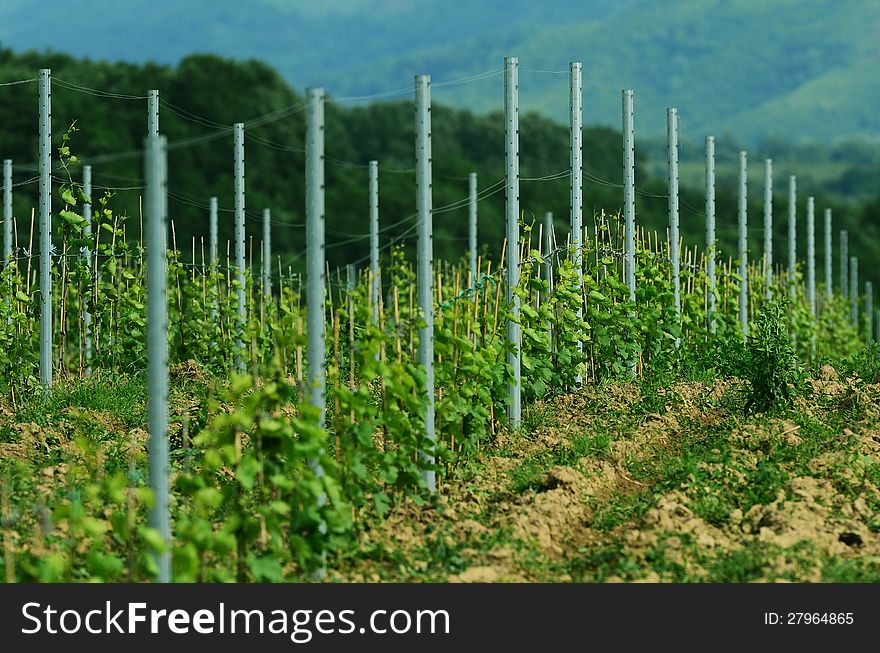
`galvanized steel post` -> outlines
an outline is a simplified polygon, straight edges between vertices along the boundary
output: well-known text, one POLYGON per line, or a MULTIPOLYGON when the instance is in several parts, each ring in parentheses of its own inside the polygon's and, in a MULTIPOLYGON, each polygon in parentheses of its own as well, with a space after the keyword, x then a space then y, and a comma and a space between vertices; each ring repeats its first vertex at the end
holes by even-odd
POLYGON ((715 312, 716 302, 716 256, 715 211, 715 141, 713 136, 707 136, 705 140, 706 195, 706 240, 707 290, 707 311, 710 331, 715 334, 716 328, 715 312))
MULTIPOLYGON (((544 234, 544 241, 546 248, 547 259, 545 268, 547 285, 547 297, 552 297, 554 290, 553 265, 551 256, 555 243, 555 232, 554 221, 552 212, 545 213, 544 234)), ((549 345, 551 354, 554 352, 554 337, 553 324, 552 320, 548 320, 547 324, 549 345)), ((576 380, 579 384, 582 380, 581 375, 577 375, 576 380)))
POLYGON ((12 221, 13 217, 12 204, 12 160, 6 158, 3 162, 3 249, 2 251, 3 261, 9 262, 12 256, 12 221))
MULTIPOLYGON (((325 389, 326 384, 325 349, 325 193, 324 158, 324 90, 320 87, 307 89, 305 174, 306 172, 306 263, 307 285, 306 293, 307 359, 307 380, 309 388, 309 402, 314 409, 318 426, 324 429, 326 408, 325 389)), ((324 472, 320 459, 310 459, 308 463, 316 477, 323 478, 324 472)), ((325 576, 324 564, 311 575, 317 580, 325 576)), ((319 507, 325 505, 327 496, 322 493, 318 498, 319 507)), ((322 522, 319 528, 321 532, 326 532, 326 524, 322 522)))
POLYGON ((479 274, 477 267, 477 218, 478 220, 477 205, 478 200, 477 193, 477 173, 473 172, 468 174, 469 201, 468 202, 468 241, 469 259, 471 278, 471 283, 476 284, 479 274))
MULTIPOLYGON (((416 183, 418 223, 417 234, 417 286, 419 310, 425 323, 419 331, 419 363, 424 367, 426 375, 426 435, 432 446, 435 441, 434 355, 433 241, 432 236, 432 165, 430 76, 418 74, 415 78, 416 174, 416 183)), ((436 488, 433 453, 422 451, 420 455, 423 464, 422 479, 430 492, 434 492, 436 488)))
MULTIPOLYGON (((571 246, 573 250, 573 260, 577 274, 579 286, 583 288, 583 249, 582 236, 583 232, 582 219, 583 192, 582 171, 583 166, 582 157, 582 96, 583 92, 582 77, 582 64, 578 62, 570 62, 570 69, 570 210, 571 246)), ((577 305, 577 318, 582 319, 582 302, 577 305)), ((579 341, 578 346, 581 353, 583 346, 579 341)))
POLYGON ((235 123, 233 128, 234 142, 234 239, 235 249, 237 292, 236 357, 236 370, 241 373, 245 371, 245 364, 243 352, 244 348, 243 338, 246 321, 246 282, 245 259, 245 191, 244 182, 245 178, 244 161, 244 123, 235 123))
MULTIPOLYGON (((168 143, 166 135, 160 133, 159 138, 160 166, 160 174, 161 206, 162 214, 167 225, 169 215, 168 208, 168 176, 167 147, 168 143)), ((167 232, 166 234, 166 245, 167 243, 167 232)))
MULTIPOLYGON (((810 311, 811 320, 815 321, 817 314, 816 285, 816 277, 815 272, 816 268, 815 253, 815 216, 814 199, 811 195, 807 200, 806 228, 807 232, 807 294, 810 311)), ((817 333, 813 328, 811 338, 811 354, 814 358, 816 353, 817 333)))
POLYGON ((807 294, 811 317, 815 318, 817 314, 815 262, 815 210, 814 197, 810 196, 807 200, 806 229, 807 231, 807 294))
MULTIPOLYGON (((633 90, 624 90, 622 93, 623 155, 625 238, 624 264, 625 280, 630 292, 630 301, 634 304, 636 299, 635 272, 635 191, 634 168, 634 135, 633 90)), ((635 377, 637 370, 637 361, 635 355, 628 363, 630 375, 635 377)), ((630 314, 631 319, 636 318, 634 309, 630 314)))
POLYGON ((370 236, 370 270, 372 305, 372 312, 374 323, 378 324, 379 318, 379 309, 381 286, 380 282, 379 255, 379 203, 378 180, 378 161, 369 161, 369 214, 370 236))
MULTIPOLYGON (((92 167, 86 164, 83 168, 83 193, 90 201, 83 204, 82 215, 85 221, 83 225, 83 234, 87 237, 92 234, 92 206, 90 202, 92 197, 92 167)), ((84 356, 86 363, 86 375, 91 373, 90 363, 92 356, 92 318, 90 306, 90 296, 82 295, 83 309, 84 335, 84 356)), ((81 250, 88 269, 92 269, 92 252, 88 244, 81 250)))
POLYGON ((824 212, 824 255, 825 289, 825 295, 828 300, 832 300, 833 292, 832 267, 832 216, 831 209, 826 208, 824 212))
POLYGON ((748 335, 748 252, 747 229, 747 155, 746 151, 739 151, 738 199, 738 245, 739 267, 739 320, 743 336, 748 335))
POLYGON ((519 429, 521 424, 521 331, 519 322, 520 308, 520 300, 516 292, 520 279, 519 242, 519 131, 518 104, 518 59, 514 57, 506 57, 504 63, 505 118, 506 198, 507 247, 508 260, 506 277, 507 285, 507 300, 512 317, 507 322, 507 336, 511 346, 507 356, 507 364, 511 367, 513 379, 509 385, 510 402, 508 415, 511 428, 519 429))
MULTIPOLYGON (((83 233, 86 237, 92 234, 92 207, 91 203, 92 187, 92 167, 84 164, 82 172, 82 187, 83 193, 89 200, 89 202, 83 202, 82 215, 85 221, 83 224, 83 233)), ((91 260, 91 250, 88 244, 82 248, 81 255, 89 264, 91 260)))
POLYGON ((39 162, 40 248, 40 282, 41 304, 40 335, 40 377, 44 395, 51 391, 53 370, 52 351, 52 289, 51 266, 52 247, 51 236, 51 70, 42 68, 39 75, 40 109, 39 138, 39 162))
POLYGON ((840 250, 839 254, 840 260, 840 293, 845 300, 849 295, 848 270, 849 259, 848 248, 848 230, 840 230, 840 250))
POLYGON ((307 334, 307 349, 308 381, 310 392, 310 403, 317 409, 319 424, 323 426, 325 413, 325 284, 324 141, 324 88, 309 88, 307 93, 306 136, 306 194, 307 334))
MULTIPOLYGON (((679 173, 678 166, 679 162, 678 143, 678 116, 676 108, 667 108, 668 163, 668 201, 669 223, 669 239, 668 246, 671 265, 675 308, 677 321, 680 327, 681 317, 680 270, 679 189, 679 173)), ((676 337, 675 343, 677 348, 680 344, 680 338, 676 337)))
POLYGON ((772 160, 768 158, 765 162, 764 191, 764 262, 765 284, 765 298, 768 300, 772 299, 773 271, 773 217, 772 208, 773 194, 772 171, 772 160))
POLYGON ((543 294, 544 302, 552 289, 550 285, 552 278, 552 259, 551 255, 552 249, 552 235, 554 222, 553 211, 547 211, 544 216, 543 225, 543 241, 540 245, 543 252, 544 260, 544 269, 545 279, 548 283, 547 291, 543 294))
POLYGON ((856 257, 852 256, 850 258, 849 280, 851 311, 850 319, 852 325, 858 330, 858 262, 856 257))
POLYGON ((866 333, 866 341, 869 345, 874 339, 873 332, 873 324, 872 320, 873 310, 873 285, 871 281, 865 281, 865 307, 866 333))
MULTIPOLYGON (((218 264, 218 201, 216 196, 209 197, 209 265, 212 273, 216 273, 218 264)), ((215 295, 210 302, 209 313, 212 323, 216 318, 218 309, 219 297, 215 295)))
POLYGON ((263 235, 262 242, 262 285, 264 302, 268 304, 272 299, 272 294, 270 270, 271 262, 271 214, 270 209, 264 208, 262 218, 263 235))
POLYGON ((167 273, 166 246, 166 217, 163 199, 161 148, 158 130, 159 122, 158 90, 150 90, 148 94, 148 120, 145 179, 146 189, 145 220, 147 266, 147 371, 148 393, 149 465, 150 486, 153 492, 154 504, 150 512, 149 525, 159 533, 165 545, 164 551, 152 551, 158 566, 157 581, 170 582, 171 576, 169 496, 168 411, 167 273))
POLYGON ((796 284, 796 265, 797 261, 796 246, 796 177, 792 175, 789 179, 788 220, 788 260, 789 294, 793 302, 796 298, 797 291, 796 284))
POLYGON ((218 265, 218 201, 217 197, 210 197, 209 202, 209 263, 212 268, 218 265))
MULTIPOLYGON (((13 262, 12 255, 12 160, 6 159, 3 163, 3 230, 2 259, 0 259, 0 270, 4 265, 9 265, 13 262)), ((8 303, 12 301, 13 289, 12 281, 10 279, 8 303)), ((11 322, 11 315, 7 315, 6 320, 7 325, 11 322)))

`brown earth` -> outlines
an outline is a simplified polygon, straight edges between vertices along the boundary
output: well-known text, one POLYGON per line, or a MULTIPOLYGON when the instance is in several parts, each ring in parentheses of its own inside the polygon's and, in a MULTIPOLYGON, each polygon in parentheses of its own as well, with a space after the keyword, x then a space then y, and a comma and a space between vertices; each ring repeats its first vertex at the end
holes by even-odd
MULTIPOLYGON (((778 442, 790 447, 802 447, 801 426, 787 419, 769 419, 751 423, 721 400, 741 391, 739 382, 677 384, 665 390, 665 409, 636 420, 614 432, 608 451, 581 458, 573 465, 551 465, 525 490, 517 491, 516 469, 549 451, 564 450, 578 434, 591 431, 611 412, 625 413, 640 396, 637 385, 617 384, 584 390, 532 408, 546 418, 527 436, 502 431, 495 446, 478 456, 468 479, 444 484, 440 509, 410 506, 394 509, 385 522, 364 536, 364 544, 395 550, 416 561, 411 569, 383 576, 365 565, 339 573, 340 579, 375 580, 386 578, 410 580, 431 564, 418 553, 426 538, 441 537, 449 547, 460 546, 461 571, 445 575, 441 570, 435 579, 459 582, 563 581, 571 578, 559 569, 591 549, 616 542, 643 569, 625 580, 664 581, 664 575, 650 568, 649 557, 661 545, 667 561, 678 564, 691 579, 707 578, 706 564, 757 543, 772 545, 783 552, 769 562, 765 571, 768 580, 795 575, 798 580, 820 581, 821 566, 797 565, 786 552, 805 544, 824 555, 845 558, 880 555, 880 539, 870 526, 879 517, 870 506, 879 504, 880 490, 865 479, 858 465, 880 462, 880 430, 872 424, 871 415, 880 415, 880 387, 839 381, 833 369, 822 369, 812 383, 815 394, 805 400, 817 415, 828 410, 828 402, 859 401, 866 417, 838 434, 841 442, 856 441, 855 450, 823 453, 811 460, 807 473, 790 477, 771 502, 729 511, 721 526, 708 523, 695 513, 695 499, 744 488, 747 476, 778 442), (684 434, 730 422, 731 460, 727 463, 698 463, 713 480, 713 487, 698 487, 689 481, 673 491, 655 493, 646 479, 636 480, 627 468, 680 446, 684 434), (641 494, 654 495, 653 505, 641 515, 607 531, 593 526, 596 515, 626 497, 641 494)), ((625 579, 610 575, 609 583, 625 579)))

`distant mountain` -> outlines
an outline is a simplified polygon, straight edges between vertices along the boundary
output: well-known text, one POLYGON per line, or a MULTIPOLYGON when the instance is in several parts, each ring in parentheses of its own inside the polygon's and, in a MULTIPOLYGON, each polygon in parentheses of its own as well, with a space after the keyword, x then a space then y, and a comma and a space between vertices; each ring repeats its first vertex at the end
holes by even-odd
MULTIPOLYGON (((751 144, 768 136, 798 141, 833 141, 880 136, 880 0, 541 0, 458 0, 258 0, 240 1, 176 0, 43 0, 38 11, 28 0, 4 0, 0 8, 0 44, 17 49, 52 49, 95 58, 173 63, 190 52, 208 51, 232 57, 264 59, 298 88, 319 84, 336 96, 361 96, 409 86, 414 73, 428 72, 437 83, 500 68, 504 55, 518 55, 521 66, 520 94, 522 106, 563 121, 567 114, 567 75, 533 71, 565 71, 571 59, 585 62, 585 121, 618 125, 621 88, 636 89, 636 135, 657 136, 663 133, 666 106, 679 107, 684 137, 699 141, 708 131, 751 144)), ((484 111, 501 106, 501 77, 495 76, 465 84, 435 87, 436 100, 484 111)))

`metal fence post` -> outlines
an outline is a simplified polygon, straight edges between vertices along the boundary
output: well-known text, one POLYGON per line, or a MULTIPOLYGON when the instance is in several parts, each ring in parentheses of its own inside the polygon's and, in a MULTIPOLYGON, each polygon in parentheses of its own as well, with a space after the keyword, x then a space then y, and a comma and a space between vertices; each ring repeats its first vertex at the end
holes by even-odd
MULTIPOLYGON (((419 333, 419 361, 426 371, 426 435, 432 446, 435 441, 434 352, 433 244, 432 239, 432 165, 430 76, 418 74, 415 78, 416 165, 418 229, 418 270, 417 279, 418 301, 424 324, 419 333)), ((433 453, 421 451, 421 461, 426 467, 422 472, 423 481, 430 492, 434 492, 436 488, 433 453)))
POLYGON ((324 145, 324 88, 309 88, 307 92, 306 139, 306 211, 307 259, 307 351, 308 381, 310 393, 310 403, 317 409, 319 422, 323 427, 325 411, 325 280, 324 145))
POLYGON ((468 237, 469 261, 472 284, 476 284, 479 276, 479 271, 477 268, 477 221, 478 217, 477 208, 477 173, 471 171, 468 175, 469 198, 468 203, 468 237))
POLYGON ((739 282, 739 320, 743 336, 748 336, 748 251, 747 228, 747 155, 746 151, 739 151, 738 207, 738 218, 739 282))
POLYGON ((789 180, 788 221, 788 260, 789 294, 792 301, 796 299, 797 290, 796 287, 796 265, 797 261, 796 246, 796 177, 792 175, 789 180))
POLYGON ((825 293, 826 298, 830 301, 833 295, 832 264, 832 216, 831 209, 825 209, 824 214, 824 259, 825 293))
POLYGON ((840 232, 840 293, 845 300, 849 295, 848 270, 849 259, 848 248, 848 232, 842 229, 840 232))
POLYGON ((865 309, 866 331, 866 341, 868 345, 874 340, 873 331, 873 324, 872 320, 873 310, 873 285, 871 281, 865 281, 865 309))
POLYGON ((236 277, 238 284, 237 295, 236 354, 236 370, 240 373, 245 371, 245 364, 243 352, 244 346, 243 339, 246 320, 246 288, 245 253, 245 189, 244 150, 244 123, 235 123, 233 127, 234 143, 234 233, 236 268, 236 277))
POLYGON ((2 253, 3 261, 10 262, 12 255, 12 221, 13 217, 12 202, 12 160, 6 158, 3 162, 3 248, 2 253))
POLYGON ((858 262, 856 257, 850 256, 849 284, 850 292, 851 312, 850 319, 853 326, 858 330, 858 262))
MULTIPOLYGON (((318 425, 324 429, 326 408, 325 289, 326 280, 325 253, 325 185, 324 162, 324 90, 320 87, 307 89, 305 174, 306 172, 306 267, 307 379, 309 390, 309 402, 314 408, 318 425)), ((323 478, 324 472, 320 459, 310 459, 308 463, 316 477, 323 478)), ((326 572, 324 564, 311 575, 316 579, 324 578, 326 572)), ((324 507, 327 497, 322 493, 318 498, 318 507, 324 507)), ((326 524, 322 522, 319 528, 322 532, 326 532, 326 524)))
POLYGON ((811 316, 815 318, 817 314, 815 262, 815 208, 814 197, 810 196, 807 200, 806 229, 807 231, 807 293, 811 316))
POLYGON ((507 337, 511 347, 506 359, 512 370, 513 379, 509 385, 510 402, 508 415, 511 428, 519 429, 521 424, 521 333, 519 321, 520 307, 520 299, 516 292, 520 279, 519 242, 519 131, 518 104, 518 59, 514 57, 506 57, 504 64, 505 115, 506 163, 506 212, 507 234, 507 300, 512 317, 507 322, 507 337))
POLYGON ((146 188, 145 220, 147 267, 147 359, 150 486, 154 496, 154 505, 150 512, 149 525, 159 533, 166 548, 162 551, 153 551, 158 568, 157 581, 170 583, 171 575, 169 497, 169 460, 167 435, 168 425, 168 370, 167 301, 166 218, 163 201, 161 149, 158 130, 159 116, 158 90, 148 92, 148 123, 145 178, 146 188))
POLYGON ((209 198, 209 263, 212 268, 218 265, 218 200, 215 196, 209 198))
POLYGON ((772 209, 773 193, 772 170, 772 160, 768 158, 765 162, 764 195, 764 254, 765 290, 765 297, 768 301, 772 299, 773 271, 773 214, 772 209))
MULTIPOLYGON (((635 194, 634 165, 634 137, 633 90, 624 90, 622 94, 623 124, 624 195, 625 241, 624 264, 625 280, 630 292, 630 300, 634 305, 636 300, 635 271, 635 194)), ((630 375, 634 377, 637 371, 637 361, 635 355, 628 363, 630 375)), ((634 308, 629 315, 632 320, 636 317, 634 308)))
MULTIPOLYGON (((86 374, 90 376, 91 370, 90 363, 92 356, 92 317, 90 307, 90 298, 82 294, 81 299, 83 306, 84 344, 84 356, 86 363, 86 374)), ((92 205, 88 202, 84 202, 82 209, 82 215, 85 221, 83 225, 83 234, 88 238, 92 233, 92 205)), ((91 202, 92 196, 92 169, 90 165, 83 165, 83 193, 91 202)), ((92 267, 92 253, 88 243, 83 249, 82 254, 89 271, 92 267)))
MULTIPOLYGON (((570 225, 572 254, 579 286, 583 295, 583 245, 582 238, 583 230, 582 221, 583 191, 582 170, 583 166, 582 151, 582 97, 583 93, 582 76, 582 62, 570 62, 570 77, 569 99, 570 107, 570 225)), ((577 304, 577 316, 580 321, 583 316, 582 301, 577 304)), ((583 352, 583 342, 578 342, 579 353, 583 352)), ((576 382, 581 383, 580 374, 576 382)))
MULTIPOLYGON (((669 240, 668 246, 672 272, 672 277, 677 324, 681 325, 680 265, 679 200, 679 175, 678 166, 679 162, 678 143, 678 114, 676 108, 667 108, 668 163, 668 188, 669 240)), ((676 347, 680 346, 680 337, 676 337, 675 343, 676 347)))
POLYGON ((41 304, 40 335, 40 377, 44 395, 51 391, 53 370, 52 351, 52 295, 51 260, 53 251, 51 235, 51 70, 42 68, 39 79, 40 102, 39 145, 39 160, 40 250, 40 282, 41 304))
MULTIPOLYGON (((209 197, 209 265, 212 274, 217 272, 217 268, 219 263, 218 256, 218 200, 216 196, 209 197)), ((219 302, 219 295, 213 296, 210 302, 209 313, 212 323, 216 319, 219 302)), ((216 277, 214 282, 216 284, 216 277)))
POLYGON ((270 209, 264 208, 262 218, 263 235, 262 244, 262 281, 264 302, 269 303, 272 301, 272 294, 270 270, 271 262, 271 213, 270 209))
MULTIPOLYGON (((163 218, 167 224, 169 216, 168 206, 168 174, 167 147, 168 143, 166 134, 159 134, 160 170, 160 185, 161 207, 163 218)), ((166 245, 167 243, 167 232, 166 234, 166 245)))
POLYGON ((716 259, 715 208, 715 140, 713 136, 707 136, 705 140, 706 194, 706 243, 707 287, 707 310, 710 332, 715 334, 716 328, 715 312, 716 308, 716 259))
POLYGON ((378 161, 372 160, 369 164, 369 214, 370 236, 370 270, 372 301, 372 312, 374 323, 379 324, 379 304, 381 288, 379 262, 379 202, 378 179, 378 161))
MULTIPOLYGON (((811 195, 807 200, 807 214, 806 219, 807 241, 807 296, 811 319, 815 322, 817 315, 816 280, 815 269, 816 271, 815 248, 815 208, 814 199, 811 195)), ((811 336, 811 355, 815 358, 817 339, 817 334, 814 327, 811 336)))

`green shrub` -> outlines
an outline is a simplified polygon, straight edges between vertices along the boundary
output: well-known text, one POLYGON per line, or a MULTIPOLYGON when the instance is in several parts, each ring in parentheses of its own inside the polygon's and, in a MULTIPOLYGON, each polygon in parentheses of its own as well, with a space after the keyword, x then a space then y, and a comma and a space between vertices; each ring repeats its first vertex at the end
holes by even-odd
POLYGON ((769 302, 764 305, 751 326, 751 332, 747 340, 747 352, 748 356, 746 364, 747 377, 750 382, 750 393, 745 406, 747 413, 751 410, 765 412, 791 403, 792 397, 791 386, 797 382, 797 361, 790 335, 787 328, 788 318, 788 302, 784 300, 780 302, 769 302))

